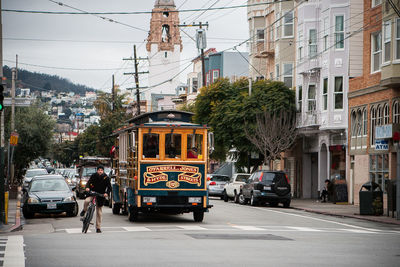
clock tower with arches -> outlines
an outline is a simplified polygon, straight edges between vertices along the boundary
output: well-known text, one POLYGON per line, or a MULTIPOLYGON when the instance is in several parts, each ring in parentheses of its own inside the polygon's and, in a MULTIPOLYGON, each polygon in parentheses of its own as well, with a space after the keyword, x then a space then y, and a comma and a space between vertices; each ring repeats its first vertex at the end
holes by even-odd
POLYGON ((156 0, 151 19, 150 24, 150 31, 147 40, 146 48, 148 53, 149 65, 149 90, 144 91, 144 96, 147 103, 151 103, 151 94, 176 94, 176 89, 180 83, 179 77, 180 67, 180 55, 183 48, 180 34, 179 23, 179 12, 177 12, 175 4, 173 0, 156 0))

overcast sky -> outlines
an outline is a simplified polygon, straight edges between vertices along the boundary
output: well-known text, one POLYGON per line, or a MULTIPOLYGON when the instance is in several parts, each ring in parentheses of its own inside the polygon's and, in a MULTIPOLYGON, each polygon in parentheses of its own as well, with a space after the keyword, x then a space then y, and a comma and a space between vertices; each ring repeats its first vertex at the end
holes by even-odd
MULTIPOLYGON (((134 87, 133 77, 123 75, 123 72, 133 72, 133 62, 122 60, 133 55, 133 45, 136 44, 138 48, 137 54, 141 57, 147 57, 145 43, 150 25, 151 14, 129 15, 103 15, 128 26, 109 22, 92 15, 61 15, 18 13, 6 12, 2 11, 3 31, 3 65, 15 66, 15 57, 18 53, 19 67, 27 70, 50 74, 58 75, 80 84, 110 92, 111 88, 111 77, 114 73, 116 84, 120 84, 121 88, 134 87), (70 68, 87 70, 68 70, 70 68)), ((194 22, 209 22, 209 28, 207 32, 208 48, 214 47, 219 51, 232 47, 249 37, 246 13, 246 8, 231 9, 210 11, 184 12, 180 13, 180 22, 188 24, 194 22)), ((88 12, 135 11, 151 11, 156 0, 54 0, 70 6, 88 12)), ((2 9, 77 12, 71 8, 58 5, 49 0, 2 0, 2 9)), ((217 2, 213 7, 245 5, 247 1, 241 0, 175 0, 175 5, 181 10, 207 8, 217 2)), ((187 66, 192 58, 197 56, 198 52, 193 41, 186 35, 181 33, 183 44, 183 51, 181 55, 181 69, 187 66)), ((186 81, 186 75, 193 67, 189 67, 180 77, 182 82, 186 81)), ((186 32, 194 38, 195 28, 186 28, 186 32)), ((141 75, 141 85, 147 85, 147 75, 141 75)), ((147 62, 143 62, 140 66, 140 71, 146 71, 147 62)), ((245 44, 238 48, 241 51, 248 51, 245 44)))

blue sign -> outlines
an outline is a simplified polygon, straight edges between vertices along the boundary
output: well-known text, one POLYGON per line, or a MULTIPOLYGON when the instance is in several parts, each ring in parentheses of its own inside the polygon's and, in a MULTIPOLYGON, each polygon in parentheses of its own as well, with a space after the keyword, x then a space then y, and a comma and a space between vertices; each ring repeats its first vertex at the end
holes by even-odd
POLYGON ((375 143, 375 150, 388 150, 389 148, 388 141, 386 140, 376 140, 375 143))

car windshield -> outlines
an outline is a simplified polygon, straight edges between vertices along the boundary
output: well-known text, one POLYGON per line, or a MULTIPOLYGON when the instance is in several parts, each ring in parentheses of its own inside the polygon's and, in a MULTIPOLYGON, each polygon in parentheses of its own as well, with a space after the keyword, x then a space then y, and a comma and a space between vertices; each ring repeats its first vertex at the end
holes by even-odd
POLYGON ((82 176, 91 176, 92 174, 96 172, 96 167, 87 167, 83 169, 83 173, 82 176))
POLYGON ((212 176, 211 179, 211 181, 226 182, 228 182, 230 180, 229 177, 225 176, 212 176))
POLYGON ((248 180, 249 176, 250 175, 238 175, 236 179, 237 182, 246 182, 248 180))
POLYGON ((39 180, 34 180, 30 188, 30 192, 50 191, 65 191, 69 190, 69 188, 65 181, 61 179, 43 179, 39 180))
POLYGON ((27 170, 27 171, 25 175, 26 178, 30 178, 35 176, 48 174, 47 170, 43 169, 40 169, 36 170, 27 170))
POLYGON ((263 174, 262 181, 265 182, 272 183, 275 179, 275 181, 280 179, 284 178, 284 175, 281 173, 276 173, 266 172, 263 174))

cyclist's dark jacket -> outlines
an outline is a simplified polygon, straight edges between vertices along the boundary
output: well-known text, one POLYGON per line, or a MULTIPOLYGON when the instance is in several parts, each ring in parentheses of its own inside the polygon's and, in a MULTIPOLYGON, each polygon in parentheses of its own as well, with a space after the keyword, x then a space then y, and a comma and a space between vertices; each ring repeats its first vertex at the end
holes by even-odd
MULTIPOLYGON (((101 194, 108 193, 106 194, 110 195, 111 187, 110 178, 105 174, 99 175, 97 172, 92 174, 89 180, 86 185, 86 188, 88 188, 91 190, 101 194)), ((105 198, 103 197, 98 197, 97 200, 97 205, 102 206, 103 206, 105 198)))

